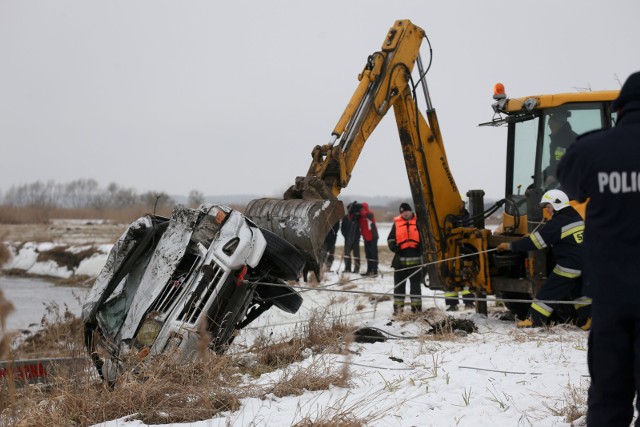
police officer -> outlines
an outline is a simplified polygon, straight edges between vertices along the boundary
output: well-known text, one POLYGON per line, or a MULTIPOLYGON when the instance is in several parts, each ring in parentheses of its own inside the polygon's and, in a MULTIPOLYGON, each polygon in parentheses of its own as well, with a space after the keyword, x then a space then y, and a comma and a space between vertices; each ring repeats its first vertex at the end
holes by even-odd
POLYGON ((405 296, 406 282, 410 281, 411 309, 414 313, 422 311, 421 288, 422 277, 421 260, 421 247, 416 215, 413 212, 411 206, 407 203, 402 203, 399 208, 400 215, 395 218, 387 240, 388 246, 395 255, 392 264, 394 270, 394 294, 393 311, 395 315, 403 311, 405 296))
MULTIPOLYGON (((585 256, 586 274, 593 299, 592 310, 592 324, 589 338, 588 361, 591 378, 588 400, 587 426, 629 426, 633 416, 633 400, 640 390, 640 226, 638 222, 640 205, 640 72, 636 72, 627 79, 612 107, 617 113, 617 122, 614 128, 584 134, 571 146, 558 165, 557 175, 562 186, 571 197, 579 201, 589 200, 586 213, 585 256)), ((640 411, 640 398, 635 405, 640 411)), ((640 420, 634 424, 640 427, 640 420)))
MULTIPOLYGON (((555 189, 546 192, 542 197, 540 204, 545 211, 547 217, 552 217, 540 231, 535 231, 528 236, 510 243, 502 243, 497 246, 498 251, 510 250, 516 252, 525 252, 551 248, 557 263, 536 295, 534 301, 530 306, 528 318, 518 322, 517 327, 536 327, 546 325, 558 304, 546 303, 545 300, 568 301, 575 300, 578 304, 582 305, 579 317, 582 323, 587 323, 589 305, 581 298, 582 288, 581 276, 583 263, 582 256, 582 246, 585 224, 579 213, 570 205, 568 196, 562 191, 555 189)), ((586 329, 590 325, 585 324, 586 329)))
POLYGON ((347 206, 348 212, 343 218, 341 224, 341 232, 344 238, 344 272, 348 272, 359 273, 360 267, 360 229, 358 219, 361 206, 356 200, 347 206), (353 260, 353 271, 352 268, 352 258, 353 260))

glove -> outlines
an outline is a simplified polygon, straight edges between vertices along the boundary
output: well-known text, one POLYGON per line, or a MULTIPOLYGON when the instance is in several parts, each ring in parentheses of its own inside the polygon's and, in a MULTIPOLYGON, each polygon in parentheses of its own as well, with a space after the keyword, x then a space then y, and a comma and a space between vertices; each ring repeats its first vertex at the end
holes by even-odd
POLYGON ((497 246, 497 250, 498 252, 509 251, 511 250, 511 243, 510 243, 505 242, 501 243, 497 246))

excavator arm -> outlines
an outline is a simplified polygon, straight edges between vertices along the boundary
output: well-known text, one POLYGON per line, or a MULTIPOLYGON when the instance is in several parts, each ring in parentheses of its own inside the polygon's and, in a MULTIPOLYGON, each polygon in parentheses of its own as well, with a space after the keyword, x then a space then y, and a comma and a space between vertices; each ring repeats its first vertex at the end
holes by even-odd
POLYGON ((431 288, 453 289, 464 282, 475 287, 488 288, 487 260, 480 255, 469 261, 459 261, 460 254, 479 253, 486 247, 487 231, 457 226, 467 213, 449 167, 435 110, 431 105, 419 51, 422 40, 426 37, 424 31, 407 20, 398 20, 389 31, 380 50, 369 56, 363 70, 358 77, 360 83, 332 132, 329 142, 312 150, 312 162, 305 177, 298 177, 295 184, 284 195, 284 200, 260 199, 250 202, 245 213, 260 225, 282 235, 308 255, 308 263, 317 274, 322 256, 321 243, 330 228, 344 213, 342 205, 337 199, 342 189, 348 185, 352 171, 368 138, 388 111, 393 108, 419 226, 431 288), (417 110, 416 85, 412 81, 412 70, 417 63, 427 106, 426 118, 417 110), (287 234, 286 229, 294 227, 297 235, 287 234), (301 221, 308 229, 302 233, 301 221))

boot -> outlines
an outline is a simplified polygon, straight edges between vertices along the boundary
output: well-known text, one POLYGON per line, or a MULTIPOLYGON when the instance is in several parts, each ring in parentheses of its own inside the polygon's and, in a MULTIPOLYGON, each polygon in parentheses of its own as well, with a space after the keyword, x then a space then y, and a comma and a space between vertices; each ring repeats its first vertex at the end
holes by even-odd
POLYGON ((526 319, 518 322, 517 321, 516 326, 518 328, 531 328, 535 327, 531 319, 529 318, 526 319))

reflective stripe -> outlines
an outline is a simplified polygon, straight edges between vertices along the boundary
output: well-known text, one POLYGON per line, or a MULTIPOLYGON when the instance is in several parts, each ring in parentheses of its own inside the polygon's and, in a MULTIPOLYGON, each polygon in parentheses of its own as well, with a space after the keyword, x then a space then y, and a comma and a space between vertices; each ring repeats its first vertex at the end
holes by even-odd
POLYGON ((535 302, 531 304, 531 308, 535 310, 541 314, 546 317, 550 317, 552 313, 555 310, 549 306, 539 301, 535 301, 535 302))
POLYGON ((584 231, 585 225, 584 221, 579 221, 567 225, 561 228, 561 238, 564 238, 575 233, 579 232, 584 231))
POLYGON ((458 293, 456 292, 446 292, 445 291, 444 296, 448 298, 454 297, 454 298, 458 296, 458 293))
POLYGON ((561 265, 556 265, 553 270, 553 274, 554 273, 561 276, 569 278, 576 278, 581 276, 581 270, 572 269, 560 266, 561 265))
POLYGON ((422 259, 420 258, 422 257, 400 257, 399 260, 401 264, 406 265, 417 265, 421 264, 422 259))
POLYGON ((547 245, 542 237, 539 233, 540 232, 534 232, 529 236, 532 241, 538 250, 539 249, 543 249, 547 247, 547 245))
POLYGON ((574 300, 574 307, 575 309, 579 309, 585 307, 586 307, 592 304, 592 299, 586 296, 581 297, 574 300))
POLYGON ((461 293, 462 297, 463 296, 471 294, 471 291, 470 290, 463 290, 461 293))

